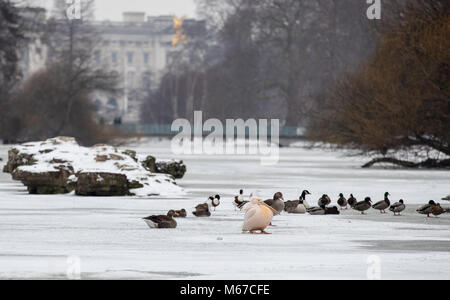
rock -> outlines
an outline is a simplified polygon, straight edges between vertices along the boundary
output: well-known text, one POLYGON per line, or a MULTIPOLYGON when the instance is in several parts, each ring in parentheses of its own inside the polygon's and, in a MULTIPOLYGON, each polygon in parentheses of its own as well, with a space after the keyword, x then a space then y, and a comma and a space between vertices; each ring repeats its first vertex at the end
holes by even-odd
POLYGON ((137 155, 136 151, 132 150, 126 150, 121 153, 130 157, 136 162, 138 162, 137 155))
POLYGON ((57 170, 50 172, 34 173, 36 172, 28 172, 17 169, 13 171, 13 179, 20 181, 26 186, 30 194, 63 194, 71 192, 75 189, 75 185, 69 178, 72 174, 71 170, 67 168, 62 166, 57 170))
POLYGON ((152 173, 157 173, 156 161, 155 157, 151 156, 147 156, 145 160, 141 163, 143 167, 152 173))
POLYGON ((108 156, 106 155, 97 155, 95 159, 97 163, 98 162, 106 162, 108 160, 108 156))
POLYGON ((16 168, 20 167, 21 166, 32 165, 36 163, 37 162, 34 158, 34 156, 30 154, 20 153, 18 149, 14 148, 8 151, 8 161, 3 170, 4 173, 8 173, 12 174, 16 168))
POLYGON ((182 188, 178 187, 173 177, 169 175, 157 174, 156 159, 149 155, 145 162, 138 161, 136 152, 132 150, 121 151, 114 147, 102 144, 90 148, 79 146, 74 138, 60 137, 40 142, 34 142, 16 146, 8 152, 8 161, 4 167, 4 171, 11 174, 15 180, 22 181, 31 194, 63 194, 75 191, 77 195, 86 196, 116 196, 135 195, 141 197, 147 197, 153 195, 173 195, 182 193, 182 188))
POLYGON ((76 195, 83 196, 124 196, 131 195, 129 190, 129 186, 128 181, 126 175, 121 174, 105 173, 82 173, 77 175, 78 179, 75 191, 76 195))
POLYGON ((170 161, 157 161, 156 164, 156 173, 168 174, 173 176, 175 179, 179 179, 183 178, 187 170, 186 166, 184 165, 183 161, 172 160, 170 161))

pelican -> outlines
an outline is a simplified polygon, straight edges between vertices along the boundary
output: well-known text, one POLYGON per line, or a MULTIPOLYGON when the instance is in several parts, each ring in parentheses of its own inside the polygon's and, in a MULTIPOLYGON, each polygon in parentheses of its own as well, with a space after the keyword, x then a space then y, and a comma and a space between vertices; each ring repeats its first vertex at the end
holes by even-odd
POLYGON ((260 231, 260 234, 270 234, 264 230, 271 224, 273 216, 281 214, 276 210, 268 205, 260 198, 253 197, 250 202, 245 205, 243 209, 246 211, 244 222, 242 229, 243 232, 249 232, 252 234, 256 234, 256 231, 260 231))

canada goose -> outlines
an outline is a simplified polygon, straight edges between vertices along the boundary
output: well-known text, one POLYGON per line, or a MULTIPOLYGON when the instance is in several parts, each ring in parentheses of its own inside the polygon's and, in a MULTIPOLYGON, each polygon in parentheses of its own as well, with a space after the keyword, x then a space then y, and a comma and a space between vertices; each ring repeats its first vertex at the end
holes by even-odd
POLYGON ((299 198, 299 200, 293 201, 287 201, 285 204, 285 211, 289 213, 296 214, 305 214, 308 208, 309 209, 310 208, 307 202, 306 201, 306 195, 310 195, 310 191, 305 190, 299 198))
POLYGON ((359 202, 352 208, 355 210, 360 211, 364 216, 365 212, 371 208, 371 204, 372 202, 370 197, 366 197, 364 201, 359 202))
POLYGON ((353 195, 354 194, 351 194, 349 199, 348 200, 348 205, 352 208, 356 205, 358 201, 357 200, 353 195))
POLYGON ((264 202, 259 198, 254 197, 245 207, 246 211, 244 222, 242 229, 243 232, 249 232, 256 235, 256 231, 260 231, 262 235, 263 234, 270 234, 265 231, 267 227, 271 224, 273 216, 279 214, 279 212, 264 202))
POLYGON ((342 193, 339 196, 339 198, 337 202, 339 206, 340 206, 342 210, 343 209, 347 210, 348 208, 348 202, 347 200, 342 193))
POLYGON ((330 203, 331 205, 331 200, 329 196, 324 194, 318 201, 318 206, 320 207, 324 206, 325 207, 329 205, 330 203))
POLYGON ((432 209, 432 214, 437 217, 445 213, 447 211, 443 209, 440 204, 436 204, 432 209))
POLYGON ((206 204, 201 204, 196 207, 196 211, 194 212, 193 213, 194 216, 199 217, 210 217, 211 215, 210 211, 209 210, 209 205, 205 203, 206 204))
POLYGON ((392 212, 394 212, 394 216, 400 216, 402 211, 403 212, 406 208, 406 207, 404 203, 404 200, 400 200, 399 202, 393 204, 389 209, 392 212))
POLYGON ((374 205, 371 207, 373 208, 380 211, 382 213, 380 214, 385 214, 386 212, 385 210, 389 208, 391 204, 391 203, 388 197, 390 196, 390 195, 387 191, 384 196, 384 200, 378 202, 374 205))
POLYGON ((220 199, 221 199, 220 195, 215 195, 217 196, 210 196, 208 199, 208 205, 214 209, 215 212, 216 210, 216 208, 221 204, 220 199))
POLYGON ((175 218, 185 218, 187 217, 187 213, 185 209, 181 209, 183 210, 170 210, 167 215, 170 216, 174 217, 175 218))
POLYGON ((266 204, 276 210, 280 215, 283 210, 284 210, 285 206, 283 194, 281 192, 277 192, 273 197, 273 199, 268 200, 264 201, 266 204))
POLYGON ((424 205, 417 209, 417 212, 420 214, 427 215, 427 217, 430 217, 430 215, 432 212, 434 206, 436 206, 436 205, 435 201, 431 200, 430 200, 428 204, 424 205))
POLYGON ((150 228, 155 229, 173 229, 177 227, 177 223, 170 214, 169 216, 159 215, 161 216, 150 216, 146 218, 142 218, 150 228))

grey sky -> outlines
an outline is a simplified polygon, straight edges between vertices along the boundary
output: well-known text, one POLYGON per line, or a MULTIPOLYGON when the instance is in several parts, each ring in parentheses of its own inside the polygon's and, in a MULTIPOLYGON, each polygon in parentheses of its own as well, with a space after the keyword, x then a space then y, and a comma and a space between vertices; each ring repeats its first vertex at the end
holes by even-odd
MULTIPOLYGON (((194 17, 196 16, 196 9, 194 0, 95 0, 96 12, 96 20, 109 20, 120 21, 122 18, 122 12, 127 11, 140 11, 145 12, 149 15, 171 15, 176 14, 177 16, 194 17)), ((28 0, 28 2, 40 6, 44 6, 48 9, 52 7, 54 0, 28 0)))
POLYGON ((107 19, 112 20, 121 20, 121 15, 123 11, 142 11, 147 13, 147 15, 171 15, 175 14, 178 16, 195 17, 195 5, 194 0, 96 0, 96 18, 99 20, 103 20, 107 19))

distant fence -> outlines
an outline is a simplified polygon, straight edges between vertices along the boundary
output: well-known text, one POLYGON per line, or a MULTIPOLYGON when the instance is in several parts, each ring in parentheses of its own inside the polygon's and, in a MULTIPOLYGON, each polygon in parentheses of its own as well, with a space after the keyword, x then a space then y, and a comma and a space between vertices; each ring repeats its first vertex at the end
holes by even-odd
MULTIPOLYGON (((150 136, 173 136, 177 135, 180 131, 171 131, 171 124, 123 124, 116 126, 124 132, 132 134, 138 134, 150 136)), ((288 126, 280 128, 279 138, 304 138, 305 129, 301 127, 289 127, 288 126)), ((249 137, 249 130, 250 129, 246 128, 246 136, 249 137)), ((211 132, 204 131, 204 135, 210 134, 211 132)), ((271 133, 270 127, 268 129, 268 137, 271 133)), ((228 134, 225 127, 224 129, 224 135, 228 134)))

